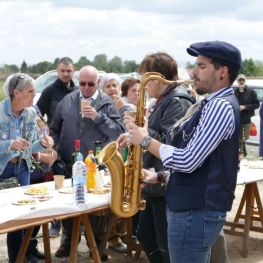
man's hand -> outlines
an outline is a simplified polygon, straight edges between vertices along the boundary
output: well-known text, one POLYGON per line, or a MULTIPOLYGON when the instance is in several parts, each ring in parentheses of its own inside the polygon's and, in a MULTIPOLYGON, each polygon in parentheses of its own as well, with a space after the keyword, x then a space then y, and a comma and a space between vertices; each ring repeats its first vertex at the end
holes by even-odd
POLYGON ((93 121, 97 116, 98 114, 96 110, 91 106, 85 106, 83 109, 82 113, 84 117, 91 118, 93 121))
POLYGON ((52 138, 53 137, 47 136, 45 137, 40 141, 43 146, 47 148, 53 148, 54 144, 54 142, 52 138))
POLYGON ((240 105, 240 111, 245 110, 247 108, 243 105, 240 105))

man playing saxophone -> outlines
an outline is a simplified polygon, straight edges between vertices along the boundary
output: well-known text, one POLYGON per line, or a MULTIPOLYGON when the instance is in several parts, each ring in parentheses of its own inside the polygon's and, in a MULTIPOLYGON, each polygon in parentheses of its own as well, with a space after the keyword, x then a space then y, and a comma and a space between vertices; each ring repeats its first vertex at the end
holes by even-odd
MULTIPOLYGON (((206 93, 210 94, 202 102, 196 112, 182 120, 178 130, 174 130, 168 133, 171 146, 163 144, 151 136, 147 127, 138 127, 130 117, 124 117, 124 122, 130 135, 126 138, 126 142, 136 145, 140 145, 157 157, 161 159, 166 170, 154 172, 143 169, 147 183, 155 184, 165 184, 169 178, 165 195, 167 203, 168 241, 171 262, 181 262, 188 263, 192 262, 205 263, 209 262, 211 250, 226 220, 226 211, 230 210, 233 202, 236 183, 238 155, 238 146, 240 119, 239 104, 233 93, 232 84, 236 78, 242 64, 240 51, 234 46, 222 41, 209 41, 193 44, 186 50, 189 54, 196 57, 196 65, 192 73, 197 92, 202 95, 206 93)), ((121 145, 126 144, 123 135, 118 140, 121 145)))

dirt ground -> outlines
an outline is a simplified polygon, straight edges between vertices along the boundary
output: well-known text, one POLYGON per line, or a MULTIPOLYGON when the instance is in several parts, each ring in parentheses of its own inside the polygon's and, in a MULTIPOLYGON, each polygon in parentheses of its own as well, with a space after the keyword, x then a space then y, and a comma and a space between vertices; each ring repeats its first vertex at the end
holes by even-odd
MULTIPOLYGON (((248 250, 248 257, 246 258, 242 257, 241 252, 243 244, 243 238, 241 237, 226 235, 227 246, 229 258, 231 263, 263 263, 263 233, 259 233, 250 231, 249 237, 248 250)), ((78 263, 84 263, 94 262, 89 256, 84 236, 82 238, 78 248, 78 263)), ((228 221, 233 221, 241 199, 243 193, 244 187, 243 185, 238 185, 235 194, 236 196, 232 210, 228 215, 228 221)), ((60 235, 59 237, 50 239, 51 245, 52 259, 53 263, 65 262, 69 262, 69 258, 55 258, 54 255, 55 251, 58 249, 60 240, 60 235)), ((0 263, 5 263, 8 261, 7 256, 6 239, 6 235, 0 235, 0 263)), ((118 263, 127 262, 119 259, 109 257, 107 262, 112 263, 118 263)), ((263 200, 263 180, 258 183, 259 192, 262 200, 263 200)), ((149 262, 143 252, 138 262, 144 263, 149 262)), ((39 238, 39 250, 43 252, 43 245, 42 238, 39 238)), ((258 223, 259 227, 261 225, 258 223)))

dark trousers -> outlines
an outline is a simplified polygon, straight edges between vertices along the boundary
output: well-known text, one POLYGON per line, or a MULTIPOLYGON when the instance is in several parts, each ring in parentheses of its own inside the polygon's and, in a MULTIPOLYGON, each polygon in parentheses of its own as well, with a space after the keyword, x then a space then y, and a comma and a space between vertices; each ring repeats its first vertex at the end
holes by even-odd
MULTIPOLYGON (((101 241, 101 238, 105 230, 105 216, 102 216, 88 215, 95 239, 95 240, 98 246, 99 245, 101 241)), ((61 242, 60 240, 61 245, 70 245, 71 243, 72 234, 73 224, 73 218, 68 218, 70 219, 61 220, 62 229, 62 233, 61 242)), ((81 239, 81 237, 80 232, 79 234, 79 243, 81 239)))
MULTIPOLYGON (((19 182, 20 186, 29 185, 30 179, 30 174, 25 160, 22 160, 20 166, 20 171, 19 168, 19 161, 15 164, 8 162, 1 176, 1 178, 5 179, 10 178, 14 176, 19 178, 19 182), (19 172, 19 177, 18 175, 19 172)), ((17 257, 20 247, 22 243, 25 231, 23 230, 19 230, 17 231, 11 232, 7 234, 7 244, 9 260, 9 263, 14 263, 17 257)), ((37 244, 37 240, 31 240, 28 247, 27 254, 32 253, 36 248, 37 244)), ((40 226, 36 226, 32 234, 32 238, 36 237, 40 228, 40 226)))
MULTIPOLYGON (((9 263, 15 263, 17 256, 23 240, 24 236, 25 230, 21 230, 17 231, 11 232, 7 234, 7 245, 8 249, 9 263)), ((28 248, 26 254, 30 254, 34 252, 36 249, 37 244, 37 240, 30 240, 28 248)), ((40 227, 41 226, 36 226, 33 231, 31 238, 35 238, 39 231, 40 227)))
POLYGON ((164 196, 158 197, 145 198, 146 202, 146 209, 140 211, 139 227, 137 233, 137 238, 140 243, 144 249, 150 263, 170 263, 168 248, 167 230, 166 207, 167 204, 164 196))

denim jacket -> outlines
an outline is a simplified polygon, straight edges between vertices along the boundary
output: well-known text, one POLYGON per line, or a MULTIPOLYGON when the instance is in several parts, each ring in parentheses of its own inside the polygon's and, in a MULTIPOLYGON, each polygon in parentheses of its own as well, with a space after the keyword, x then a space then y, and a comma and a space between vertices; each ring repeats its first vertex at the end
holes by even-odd
MULTIPOLYGON (((15 120, 12 114, 11 102, 10 98, 8 98, 1 102, 0 103, 0 161, 0 177, 3 172, 8 162, 12 157, 13 152, 10 148, 11 144, 11 140, 16 140, 16 125, 15 120)), ((35 126, 36 116, 36 112, 33 107, 29 107, 24 109, 24 113, 26 114, 26 137, 30 143, 30 147, 28 153, 23 152, 23 158, 26 159, 28 169, 31 165, 31 156, 32 152, 34 153, 44 151, 45 149, 40 143, 37 137, 36 124, 35 126), (30 132, 31 136, 28 136, 30 132)))

